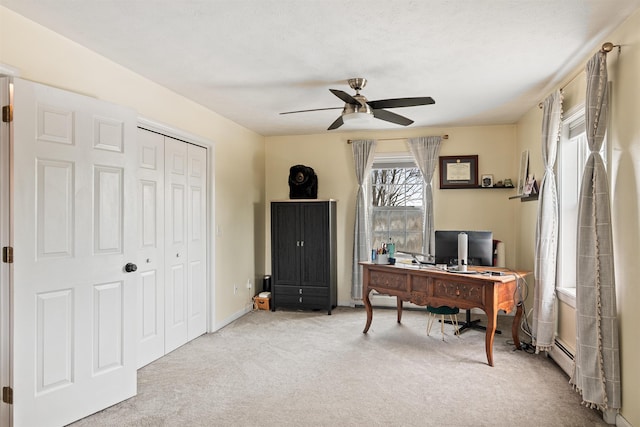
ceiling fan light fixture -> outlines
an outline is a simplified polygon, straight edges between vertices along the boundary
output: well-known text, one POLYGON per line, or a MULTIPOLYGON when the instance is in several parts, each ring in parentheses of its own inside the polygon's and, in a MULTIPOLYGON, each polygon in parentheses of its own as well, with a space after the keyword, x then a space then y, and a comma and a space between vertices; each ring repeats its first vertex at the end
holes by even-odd
POLYGON ((342 114, 342 118, 345 124, 351 124, 355 125, 360 124, 364 124, 368 123, 374 119, 373 113, 370 107, 365 103, 366 99, 363 105, 358 106, 350 104, 346 104, 342 114))
POLYGON ((343 114, 342 118, 345 123, 354 124, 367 123, 371 121, 374 117, 371 113, 365 112, 352 112, 343 114))

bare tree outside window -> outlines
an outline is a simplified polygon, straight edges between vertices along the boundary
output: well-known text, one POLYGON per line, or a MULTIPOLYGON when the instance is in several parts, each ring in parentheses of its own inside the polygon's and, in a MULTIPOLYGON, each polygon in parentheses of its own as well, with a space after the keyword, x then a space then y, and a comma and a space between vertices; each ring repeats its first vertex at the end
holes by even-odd
POLYGON ((422 252, 423 244, 423 180, 419 169, 415 167, 375 168, 371 171, 372 204, 372 243, 376 248, 391 240, 395 243, 397 249, 412 252, 422 252))

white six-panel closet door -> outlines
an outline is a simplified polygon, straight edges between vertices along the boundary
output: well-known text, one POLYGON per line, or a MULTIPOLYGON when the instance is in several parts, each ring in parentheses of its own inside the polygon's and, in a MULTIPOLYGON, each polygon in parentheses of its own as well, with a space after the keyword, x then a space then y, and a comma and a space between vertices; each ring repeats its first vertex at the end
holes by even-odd
POLYGON ((139 310, 138 315, 138 368, 143 366, 206 332, 206 251, 206 193, 207 149, 149 131, 140 129, 139 138, 142 160, 139 167, 139 214, 142 231, 140 235, 141 284, 138 291, 139 310))
POLYGON ((165 172, 164 135, 138 128, 139 163, 137 172, 138 176, 138 221, 140 225, 138 236, 138 270, 140 277, 137 293, 138 308, 137 313, 137 367, 139 368, 165 355, 164 331, 165 327, 165 306, 164 277, 165 273, 164 196, 165 172))

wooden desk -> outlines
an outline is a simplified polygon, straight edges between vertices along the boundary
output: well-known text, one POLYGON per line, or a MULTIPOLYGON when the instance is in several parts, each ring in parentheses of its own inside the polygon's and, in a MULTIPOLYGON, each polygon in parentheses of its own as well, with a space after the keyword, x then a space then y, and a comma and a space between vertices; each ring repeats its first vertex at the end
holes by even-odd
MULTIPOLYGON (((516 312, 512 325, 512 334, 514 343, 517 349, 521 348, 518 333, 518 329, 522 314, 522 306, 517 300, 517 277, 515 273, 507 273, 503 276, 493 276, 477 274, 460 274, 447 272, 430 267, 417 268, 413 266, 397 265, 379 265, 363 261, 363 300, 367 315, 367 321, 363 333, 367 333, 372 321, 373 311, 369 297, 370 292, 374 289, 380 293, 397 297, 397 322, 401 323, 403 301, 408 301, 421 306, 431 305, 437 307, 445 305, 465 309, 480 308, 486 313, 488 321, 486 329, 485 344, 488 364, 493 367, 493 345, 498 311, 502 310, 509 314, 516 307, 516 312)), ((490 270, 486 267, 479 267, 480 272, 490 270)), ((516 273, 521 277, 527 273, 516 273)))

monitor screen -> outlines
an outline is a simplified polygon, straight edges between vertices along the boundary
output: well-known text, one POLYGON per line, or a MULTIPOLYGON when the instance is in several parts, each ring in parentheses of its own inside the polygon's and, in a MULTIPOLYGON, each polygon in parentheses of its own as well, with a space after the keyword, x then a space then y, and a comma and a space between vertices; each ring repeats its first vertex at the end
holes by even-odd
POLYGON ((467 264, 479 266, 493 266, 493 237, 491 231, 486 231, 442 230, 440 231, 435 231, 435 260, 436 264, 458 265, 458 234, 464 231, 468 236, 468 243, 467 264))

